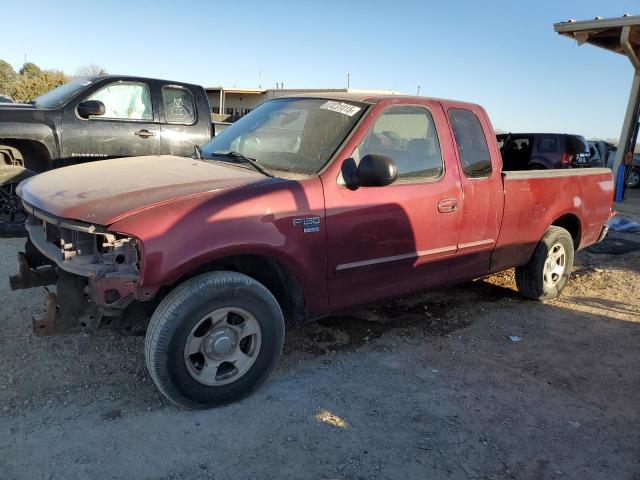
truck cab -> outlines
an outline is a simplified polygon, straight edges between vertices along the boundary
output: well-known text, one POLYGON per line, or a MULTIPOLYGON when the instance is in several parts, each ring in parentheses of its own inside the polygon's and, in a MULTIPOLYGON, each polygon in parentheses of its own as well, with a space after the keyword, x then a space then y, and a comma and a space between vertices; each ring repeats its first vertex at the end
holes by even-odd
POLYGON ((15 194, 15 188, 21 180, 54 168, 97 160, 135 156, 167 154, 174 155, 188 155, 196 144, 204 144, 211 139, 211 120, 208 100, 203 87, 178 82, 138 77, 108 75, 75 79, 38 97, 29 104, 6 103, 0 105, 0 191, 0 234, 13 234, 22 232, 26 216, 15 194))

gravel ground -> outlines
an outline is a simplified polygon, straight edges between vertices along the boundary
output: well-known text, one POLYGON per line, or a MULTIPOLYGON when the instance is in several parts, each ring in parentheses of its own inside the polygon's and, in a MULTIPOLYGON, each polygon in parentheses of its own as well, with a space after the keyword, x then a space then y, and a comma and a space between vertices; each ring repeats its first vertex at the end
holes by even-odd
POLYGON ((15 270, 15 253, 24 242, 19 239, 0 239, 0 479, 270 479, 293 478, 336 479, 461 478, 516 479, 640 479, 640 243, 612 239, 609 244, 619 251, 633 250, 627 254, 579 253, 576 274, 560 299, 543 304, 523 300, 515 293, 512 271, 446 290, 416 295, 288 330, 283 361, 259 392, 241 402, 210 411, 194 412, 179 410, 160 397, 144 368, 143 337, 122 337, 108 333, 38 339, 31 335, 30 315, 41 308, 42 295, 38 290, 9 292, 6 276, 15 270))

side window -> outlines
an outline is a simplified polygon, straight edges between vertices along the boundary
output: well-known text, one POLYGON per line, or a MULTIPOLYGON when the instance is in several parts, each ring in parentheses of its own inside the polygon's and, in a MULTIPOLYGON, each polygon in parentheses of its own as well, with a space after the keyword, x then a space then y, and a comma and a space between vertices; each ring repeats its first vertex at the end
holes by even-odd
POLYGON ((540 136, 538 138, 537 151, 540 153, 554 153, 558 151, 558 138, 555 136, 540 136))
POLYGON ((409 106, 405 107, 392 107, 385 111, 376 121, 354 153, 356 161, 368 154, 383 154, 392 158, 396 162, 399 180, 406 179, 432 179, 440 177, 443 171, 443 164, 440 147, 432 116, 427 109, 420 107, 409 106))
POLYGON ((153 120, 150 94, 148 86, 142 83, 119 82, 108 85, 91 95, 87 100, 97 100, 102 102, 105 106, 105 114, 97 118, 119 119, 126 120, 153 120))
POLYGON ((476 115, 469 110, 463 109, 453 108, 448 111, 449 119, 451 123, 462 168, 465 176, 469 178, 477 178, 488 177, 492 171, 491 159, 486 139, 480 123, 476 115))
POLYGON ((181 87, 167 86, 162 86, 162 96, 166 121, 167 123, 190 124, 194 123, 196 119, 194 103, 192 93, 187 89, 181 87))

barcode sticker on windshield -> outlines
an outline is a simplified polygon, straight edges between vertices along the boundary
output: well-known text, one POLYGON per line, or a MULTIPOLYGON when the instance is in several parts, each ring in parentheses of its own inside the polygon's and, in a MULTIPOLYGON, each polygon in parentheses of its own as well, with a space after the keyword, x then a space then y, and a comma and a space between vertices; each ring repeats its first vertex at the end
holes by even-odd
POLYGON ((348 116, 352 116, 361 110, 361 108, 346 103, 333 101, 328 101, 319 107, 322 109, 328 110, 344 114, 348 116))

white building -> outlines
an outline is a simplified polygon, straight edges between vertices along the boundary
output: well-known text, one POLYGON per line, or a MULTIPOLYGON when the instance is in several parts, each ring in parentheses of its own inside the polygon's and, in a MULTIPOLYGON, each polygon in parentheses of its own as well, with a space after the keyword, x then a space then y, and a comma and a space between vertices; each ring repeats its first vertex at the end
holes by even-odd
POLYGON ((246 114, 267 100, 284 96, 288 96, 298 94, 307 93, 329 94, 338 92, 343 93, 359 93, 375 95, 382 95, 399 94, 398 92, 387 90, 369 90, 342 88, 336 89, 271 89, 227 87, 220 86, 216 87, 205 87, 212 111, 212 120, 215 122, 232 122, 246 114))

